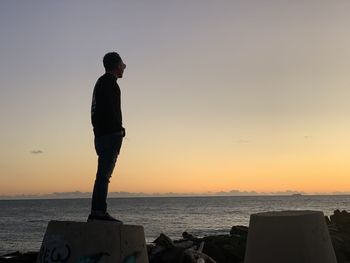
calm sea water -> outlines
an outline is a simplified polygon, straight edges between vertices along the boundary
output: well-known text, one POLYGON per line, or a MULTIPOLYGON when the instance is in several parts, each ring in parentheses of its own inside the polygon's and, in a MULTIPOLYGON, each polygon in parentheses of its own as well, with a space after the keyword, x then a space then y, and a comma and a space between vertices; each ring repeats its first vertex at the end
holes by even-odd
MULTIPOLYGON (((117 217, 128 224, 144 225, 147 243, 153 240, 162 232, 173 238, 180 238, 183 230, 199 236, 218 234, 228 234, 233 225, 249 225, 249 214, 266 211, 294 209, 299 210, 310 209, 323 211, 325 215, 331 215, 335 209, 350 210, 350 196, 342 196, 261 196, 239 197, 188 197, 136 198, 112 198, 108 200, 110 214, 117 217)), ((90 210, 90 199, 52 199, 50 200, 0 200, 0 255, 18 250, 22 252, 39 250, 49 220, 62 220, 85 221, 90 210)))

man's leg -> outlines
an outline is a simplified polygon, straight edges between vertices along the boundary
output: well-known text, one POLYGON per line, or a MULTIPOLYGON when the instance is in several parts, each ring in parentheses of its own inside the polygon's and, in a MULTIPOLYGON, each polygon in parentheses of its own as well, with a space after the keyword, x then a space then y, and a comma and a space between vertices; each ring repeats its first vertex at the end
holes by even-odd
POLYGON ((122 141, 122 137, 112 134, 110 135, 106 135, 95 139, 95 145, 96 151, 98 155, 98 165, 96 177, 93 191, 92 200, 91 214, 105 214, 107 209, 107 205, 106 201, 108 193, 108 188, 109 180, 113 172, 115 165, 121 146, 122 141))
POLYGON ((94 213, 98 212, 99 213, 106 213, 107 205, 106 201, 108 192, 109 178, 110 178, 116 163, 117 156, 115 156, 111 153, 101 153, 98 158, 98 167, 95 181, 94 186, 92 198, 92 207, 91 212, 94 213))

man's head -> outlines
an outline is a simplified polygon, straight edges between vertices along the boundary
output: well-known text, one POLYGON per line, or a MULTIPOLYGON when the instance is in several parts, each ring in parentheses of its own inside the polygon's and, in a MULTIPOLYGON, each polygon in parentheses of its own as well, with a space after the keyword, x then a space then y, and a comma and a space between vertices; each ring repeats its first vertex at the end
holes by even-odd
POLYGON ((105 68, 106 72, 113 74, 114 76, 118 78, 122 78, 123 76, 124 68, 125 70, 126 66, 122 60, 119 54, 115 52, 108 52, 103 58, 103 64, 105 68))

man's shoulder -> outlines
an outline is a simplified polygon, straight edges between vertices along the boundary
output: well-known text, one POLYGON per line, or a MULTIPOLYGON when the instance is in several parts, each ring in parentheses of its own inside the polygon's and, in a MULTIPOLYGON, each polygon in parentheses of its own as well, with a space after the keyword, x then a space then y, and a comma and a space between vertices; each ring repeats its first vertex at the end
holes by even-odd
POLYGON ((106 73, 102 75, 98 78, 97 82, 108 82, 112 83, 115 82, 115 78, 110 74, 106 73))
POLYGON ((96 85, 95 83, 95 88, 98 87, 102 86, 103 87, 113 87, 117 85, 116 81, 109 75, 111 74, 105 74, 101 76, 97 79, 96 85))

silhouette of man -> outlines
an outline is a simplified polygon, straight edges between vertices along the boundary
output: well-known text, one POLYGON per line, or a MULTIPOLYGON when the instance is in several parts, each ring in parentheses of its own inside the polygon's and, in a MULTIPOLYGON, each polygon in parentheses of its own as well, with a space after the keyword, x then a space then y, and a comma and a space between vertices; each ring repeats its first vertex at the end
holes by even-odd
POLYGON ((88 217, 88 221, 97 220, 105 220, 123 223, 107 213, 107 199, 109 179, 112 175, 115 165, 125 134, 125 130, 122 125, 121 98, 121 92, 116 80, 122 77, 126 66, 117 52, 110 52, 105 55, 103 59, 103 63, 105 70, 105 74, 98 79, 95 85, 92 98, 91 113, 91 120, 95 137, 94 140, 95 149, 98 156, 98 164, 92 197, 91 212, 88 217))

